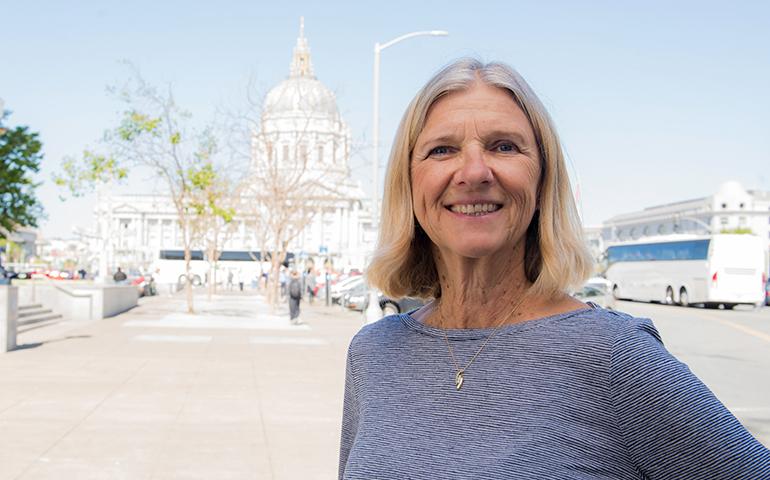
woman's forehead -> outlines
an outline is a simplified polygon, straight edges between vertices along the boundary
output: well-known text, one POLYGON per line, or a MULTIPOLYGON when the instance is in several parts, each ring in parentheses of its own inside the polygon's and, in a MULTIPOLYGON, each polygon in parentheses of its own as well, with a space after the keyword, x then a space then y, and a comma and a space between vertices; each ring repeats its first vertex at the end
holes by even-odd
POLYGON ((526 138, 534 140, 534 133, 527 117, 508 90, 476 82, 469 89, 452 92, 439 98, 429 109, 422 129, 417 138, 417 143, 428 139, 435 140, 467 134, 467 128, 475 129, 479 133, 517 133, 526 138))

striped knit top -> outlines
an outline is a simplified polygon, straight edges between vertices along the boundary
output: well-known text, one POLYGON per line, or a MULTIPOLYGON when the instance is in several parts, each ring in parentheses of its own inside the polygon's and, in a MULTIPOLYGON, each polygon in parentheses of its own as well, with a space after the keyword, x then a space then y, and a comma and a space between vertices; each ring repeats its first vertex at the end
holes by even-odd
MULTIPOLYGON (((468 370, 461 390, 455 389, 455 373, 442 331, 422 323, 408 314, 390 316, 363 328, 351 341, 348 354, 340 455, 339 480, 525 479, 530 480, 604 479, 709 480, 770 479, 770 452, 753 438, 697 377, 665 349, 651 321, 597 308, 579 310, 502 327, 468 370)), ((488 329, 446 330, 459 364, 465 365, 492 330, 488 329)))

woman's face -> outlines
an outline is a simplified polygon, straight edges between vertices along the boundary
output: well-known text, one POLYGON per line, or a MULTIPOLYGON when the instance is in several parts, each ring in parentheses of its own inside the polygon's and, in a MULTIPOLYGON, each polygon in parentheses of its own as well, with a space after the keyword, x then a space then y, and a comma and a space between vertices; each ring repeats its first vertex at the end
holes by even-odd
POLYGON ((536 209, 541 168, 535 135, 526 116, 507 91, 477 81, 468 90, 453 92, 437 100, 429 110, 424 127, 417 139, 411 158, 412 193, 415 215, 419 223, 444 256, 451 255, 472 258, 481 258, 500 253, 510 253, 517 244, 523 244, 526 231, 536 209))

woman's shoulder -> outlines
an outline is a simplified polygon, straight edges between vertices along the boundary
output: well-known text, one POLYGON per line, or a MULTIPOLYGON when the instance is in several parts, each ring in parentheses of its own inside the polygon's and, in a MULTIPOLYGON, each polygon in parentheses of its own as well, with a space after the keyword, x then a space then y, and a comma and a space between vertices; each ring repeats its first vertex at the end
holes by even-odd
POLYGON ((590 303, 585 309, 581 310, 576 314, 555 325, 555 330, 561 333, 588 340, 604 342, 610 348, 631 338, 640 337, 652 337, 660 343, 661 338, 651 318, 637 317, 621 311, 605 309, 590 303))
POLYGON ((382 318, 374 322, 364 325, 354 336, 351 341, 350 346, 351 350, 361 348, 371 349, 377 346, 381 347, 391 342, 396 341, 405 331, 401 317, 402 314, 394 314, 382 318))

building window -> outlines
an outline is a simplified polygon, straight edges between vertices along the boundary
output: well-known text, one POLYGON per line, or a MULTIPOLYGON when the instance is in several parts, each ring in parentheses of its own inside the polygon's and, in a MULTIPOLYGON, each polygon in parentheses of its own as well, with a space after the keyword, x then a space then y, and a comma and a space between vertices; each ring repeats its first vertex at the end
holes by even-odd
POLYGON ((657 233, 659 234, 663 234, 665 230, 665 225, 663 224, 659 224, 657 228, 657 233))
POLYGON ((319 145, 317 148, 318 152, 318 164, 323 163, 324 152, 323 145, 319 145))
POLYGON ((307 163, 308 157, 307 145, 301 143, 300 148, 300 158, 303 163, 307 163))
POLYGON ((283 146, 283 161, 285 162, 289 162, 289 145, 285 144, 283 146))
POLYGON ((336 164, 337 156, 337 145, 336 141, 333 141, 332 146, 332 163, 336 164))
POLYGON ((720 217, 720 221, 721 225, 727 225, 728 223, 728 218, 726 217, 720 217))
POLYGON ((746 225, 746 217, 742 216, 740 217, 739 218, 739 226, 743 227, 744 226, 746 225))
POLYGON ((722 203, 721 206, 722 209, 726 209, 727 208, 727 204, 726 203, 722 203))
POLYGON ((273 160, 273 147, 271 142, 267 142, 266 145, 266 152, 268 160, 273 160))
POLYGON ((739 205, 739 208, 742 209, 744 208, 744 204, 742 201, 739 205))

